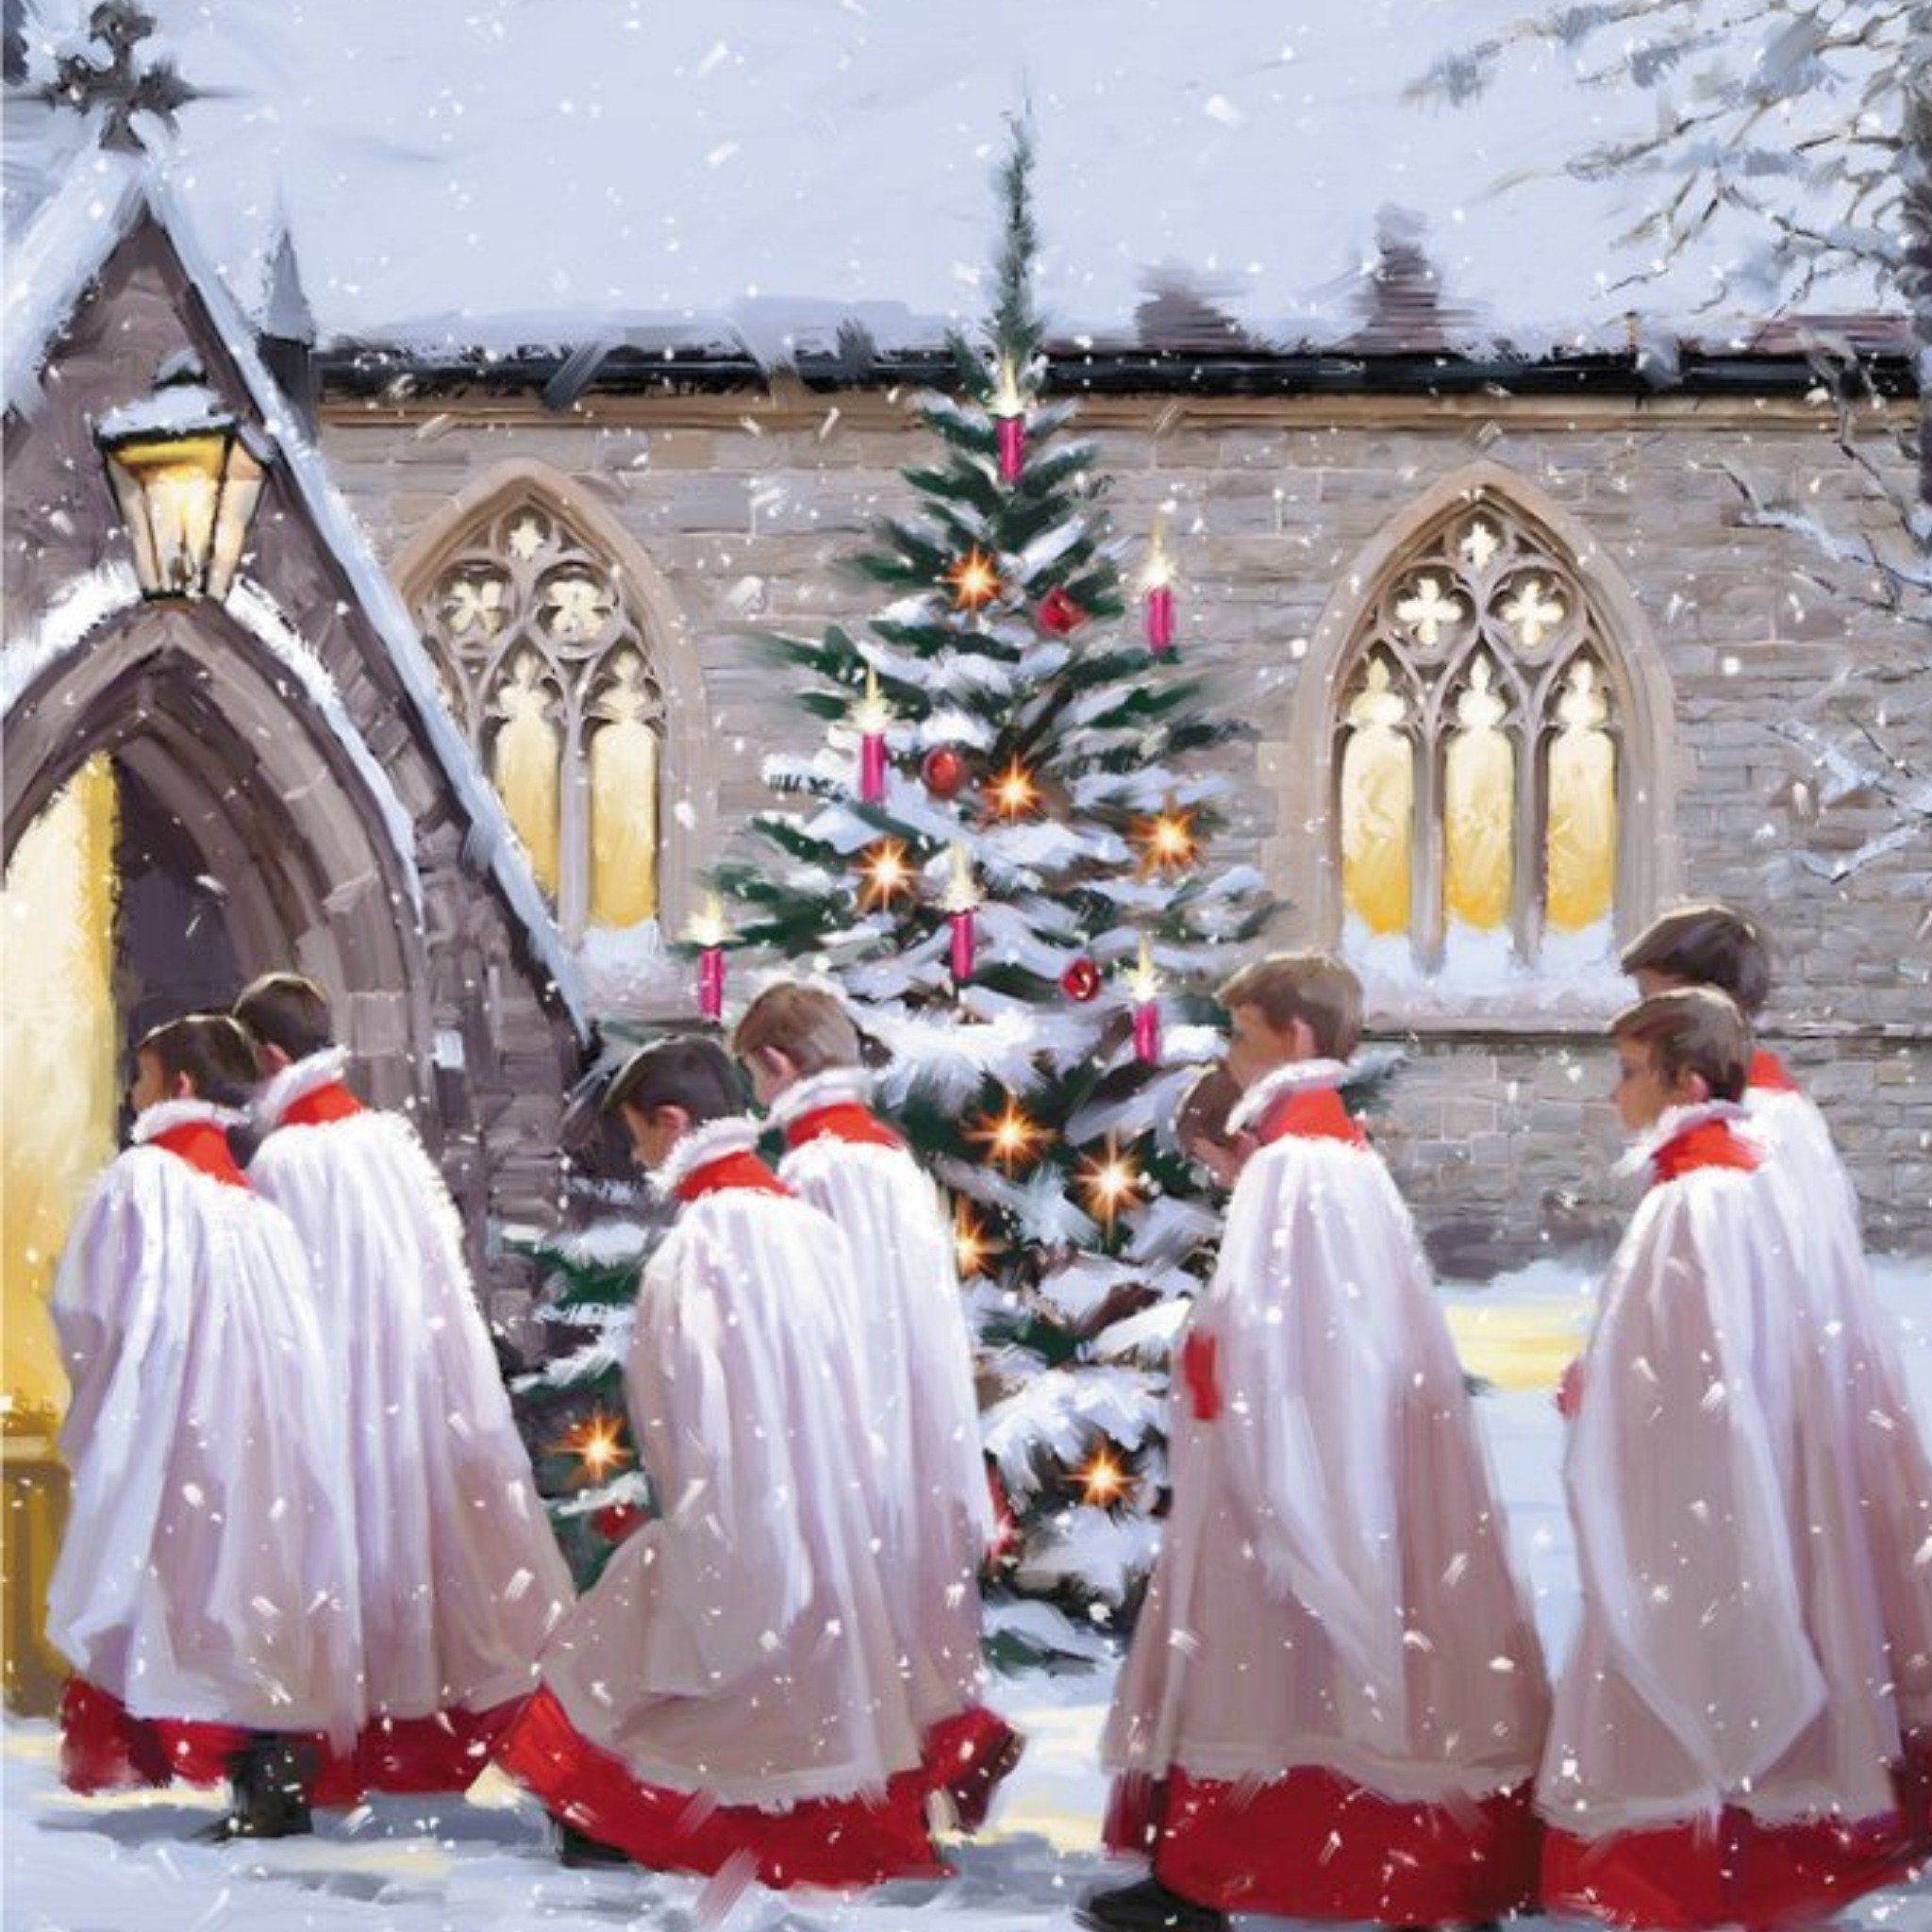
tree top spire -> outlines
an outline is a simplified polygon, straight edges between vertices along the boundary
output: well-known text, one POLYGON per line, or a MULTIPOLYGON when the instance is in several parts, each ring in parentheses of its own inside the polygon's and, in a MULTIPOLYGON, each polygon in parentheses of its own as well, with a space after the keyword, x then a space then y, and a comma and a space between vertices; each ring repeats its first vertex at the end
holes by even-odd
POLYGON ((1032 204, 1033 138, 1029 118, 1017 113, 1009 117, 1010 137, 1008 154, 998 172, 997 180, 1002 217, 1001 241, 997 265, 998 295, 991 324, 995 356, 1022 369, 1039 351, 1045 328, 1034 302, 1033 275, 1040 242, 1032 204))

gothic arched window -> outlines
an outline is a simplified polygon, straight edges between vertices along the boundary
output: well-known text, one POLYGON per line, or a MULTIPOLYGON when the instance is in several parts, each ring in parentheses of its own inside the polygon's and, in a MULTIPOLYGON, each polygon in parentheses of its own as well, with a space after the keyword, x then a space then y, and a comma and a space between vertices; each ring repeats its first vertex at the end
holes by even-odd
POLYGON ((1395 971, 1463 974, 1477 981, 1554 957, 1587 965, 1613 950, 1625 778, 1623 709, 1614 654, 1578 573, 1529 519, 1487 495, 1441 519, 1398 558, 1364 611, 1344 658, 1336 720, 1335 806, 1345 952, 1395 971))
POLYGON ((627 928, 655 916, 658 908, 658 798, 665 708, 641 625, 626 601, 621 572, 580 537, 567 515, 532 494, 495 509, 449 548, 418 600, 417 618, 433 654, 450 706, 499 793, 567 939, 578 941, 589 927, 627 928))

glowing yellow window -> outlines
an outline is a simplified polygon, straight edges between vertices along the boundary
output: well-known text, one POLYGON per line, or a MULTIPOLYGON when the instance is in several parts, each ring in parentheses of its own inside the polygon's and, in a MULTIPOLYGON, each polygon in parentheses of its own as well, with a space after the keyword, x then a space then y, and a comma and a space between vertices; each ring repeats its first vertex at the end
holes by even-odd
POLYGON ((641 657, 626 651, 613 664, 613 680, 592 707, 599 723, 590 742, 589 766, 591 799, 591 921, 600 926, 627 927, 653 916, 657 908, 656 878, 658 739, 648 721, 653 703, 641 657))
POLYGON ((1402 727, 1407 722, 1408 700, 1392 687, 1388 660, 1378 656, 1370 660, 1363 689, 1347 709, 1349 732, 1341 761, 1341 796, 1343 892, 1346 908, 1374 935, 1407 932, 1409 926, 1414 797, 1414 751, 1402 727))
POLYGON ((1445 755, 1443 820, 1445 855, 1444 901, 1450 919, 1480 932, 1503 926, 1509 918, 1514 874, 1515 749, 1502 727, 1508 707, 1493 689, 1495 674, 1489 658, 1477 657, 1455 706, 1455 723, 1445 755))
POLYGON ((1556 708, 1559 727, 1549 747, 1546 908, 1547 924, 1553 929, 1574 933, 1609 917, 1614 898, 1618 824, 1615 744, 1606 726, 1609 713, 1597 667, 1585 658, 1570 666, 1556 708))
POLYGON ((500 721, 492 750, 492 778, 517 833, 527 850, 534 874, 545 892, 554 895, 558 888, 560 829, 559 794, 561 743, 551 716, 552 694, 542 680, 541 664, 532 652, 519 655, 507 680, 498 688, 492 708, 500 721))

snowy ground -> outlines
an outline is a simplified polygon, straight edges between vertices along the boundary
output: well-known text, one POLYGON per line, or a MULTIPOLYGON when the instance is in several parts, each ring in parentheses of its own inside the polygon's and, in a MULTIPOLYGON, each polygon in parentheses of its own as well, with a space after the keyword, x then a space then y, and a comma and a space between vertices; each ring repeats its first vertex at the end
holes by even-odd
MULTIPOLYGON (((218 1810, 216 1798, 165 1794, 82 1802, 61 1793, 54 1777, 55 1735, 46 1724, 10 1724, 4 1730, 4 1923, 7 1932, 605 1932, 623 1924, 682 1932, 979 1932, 1072 1925, 1072 1903, 1111 1871, 1093 1851, 1104 1792, 1095 1757, 1109 1675, 1009 1680, 997 1698, 1027 1730, 1031 1744, 987 1840, 956 1849, 957 1877, 941 1883, 887 1888, 863 1899, 719 1890, 695 1882, 623 1872, 570 1873, 556 1866, 537 1810, 493 1775, 458 1802, 391 1801, 326 1818, 314 1840, 221 1850, 190 1841, 218 1810)), ((1574 1561, 1558 1477, 1559 1429, 1547 1387, 1588 1317, 1588 1282, 1547 1263, 1488 1290, 1445 1291, 1465 1361, 1497 1389, 1479 1405, 1501 1469, 1515 1538, 1535 1591, 1538 1618, 1554 1657, 1567 1644, 1574 1612, 1574 1561)), ((1882 1264, 1880 1289, 1901 1324, 1920 1412, 1932 1428, 1932 1262, 1882 1264)), ((1874 1932, 1932 1932, 1932 1873, 1915 1888, 1874 1896, 1841 1923, 1874 1932)))

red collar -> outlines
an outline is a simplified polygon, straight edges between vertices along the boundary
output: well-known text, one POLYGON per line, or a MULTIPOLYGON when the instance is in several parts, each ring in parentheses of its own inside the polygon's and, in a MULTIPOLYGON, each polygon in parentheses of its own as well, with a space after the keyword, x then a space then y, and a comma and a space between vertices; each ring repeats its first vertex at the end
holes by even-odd
POLYGON ((247 1190, 247 1180, 234 1159, 224 1129, 209 1121, 192 1121, 157 1135, 147 1143, 166 1150, 200 1173, 225 1184, 247 1190))
POLYGON ((692 1169, 679 1179, 673 1192, 680 1203, 690 1203, 705 1195, 730 1191, 741 1191, 784 1196, 791 1192, 756 1154, 742 1149, 724 1154, 692 1169))
POLYGON ((1759 1049, 1754 1055, 1748 1071, 1747 1083, 1750 1089, 1771 1092, 1796 1092, 1800 1091, 1780 1060, 1767 1050, 1759 1049))
POLYGON ((1366 1133, 1344 1106, 1337 1090, 1327 1087, 1294 1089, 1281 1105, 1272 1111, 1257 1137, 1262 1145, 1272 1144, 1287 1137, 1335 1140, 1365 1149, 1370 1144, 1366 1133))
POLYGON ((363 1110, 362 1105, 341 1081, 329 1082, 300 1096, 284 1110, 276 1125, 307 1125, 326 1124, 353 1117, 363 1110))
POLYGON ((1714 1168, 1751 1171, 1760 1166, 1760 1156, 1737 1134, 1728 1121, 1720 1119, 1700 1121, 1656 1150, 1651 1158, 1657 1183, 1668 1182, 1698 1169, 1714 1168))
POLYGON ((813 1109, 786 1124, 784 1130, 787 1145, 794 1149, 812 1141, 828 1138, 850 1143, 902 1148, 905 1142, 860 1102, 837 1102, 813 1109))

